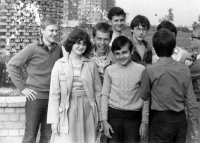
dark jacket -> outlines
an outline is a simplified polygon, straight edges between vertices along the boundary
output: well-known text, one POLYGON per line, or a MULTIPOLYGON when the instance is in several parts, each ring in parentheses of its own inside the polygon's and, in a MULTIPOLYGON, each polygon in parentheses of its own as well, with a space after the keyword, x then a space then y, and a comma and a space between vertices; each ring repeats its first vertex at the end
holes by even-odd
POLYGON ((136 48, 136 44, 133 42, 132 41, 133 45, 133 48, 134 52, 131 57, 132 61, 136 62, 137 63, 141 64, 145 66, 149 64, 152 64, 152 53, 153 55, 152 51, 152 47, 148 44, 148 42, 144 40, 142 41, 146 48, 145 51, 144 56, 142 61, 142 59, 139 54, 139 53, 136 48))

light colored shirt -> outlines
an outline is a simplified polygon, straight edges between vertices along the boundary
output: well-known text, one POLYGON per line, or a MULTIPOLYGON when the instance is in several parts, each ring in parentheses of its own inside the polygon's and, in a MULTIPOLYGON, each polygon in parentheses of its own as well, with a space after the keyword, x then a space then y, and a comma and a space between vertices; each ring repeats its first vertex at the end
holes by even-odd
MULTIPOLYGON (((180 47, 176 46, 173 53, 172 58, 176 61, 180 61, 183 55, 188 53, 188 52, 180 47)), ((155 53, 152 58, 152 63, 156 63, 158 60, 159 58, 155 53)), ((185 63, 188 67, 189 66, 192 64, 192 61, 186 60, 185 63)))
POLYGON ((144 66, 131 61, 127 67, 122 67, 124 66, 119 65, 119 63, 114 64, 106 68, 104 77, 104 81, 102 91, 102 118, 103 120, 107 120, 108 116, 108 106, 120 110, 129 110, 138 111, 142 110, 142 120, 144 121, 148 121, 148 109, 149 103, 147 102, 144 103, 141 99, 138 91, 139 91, 140 84, 141 82, 142 72, 145 68, 144 66))
POLYGON ((177 112, 183 111, 185 108, 185 103, 186 105, 188 110, 189 116, 189 120, 190 120, 194 130, 196 130, 197 129, 198 121, 197 119, 198 107, 195 95, 193 90, 192 83, 190 76, 190 72, 188 67, 180 62, 178 62, 174 60, 170 57, 171 58, 160 58, 157 63, 154 64, 149 66, 143 71, 141 87, 140 88, 140 92, 141 98, 145 101, 151 99, 151 109, 154 110, 161 111, 165 111, 169 110, 177 112))

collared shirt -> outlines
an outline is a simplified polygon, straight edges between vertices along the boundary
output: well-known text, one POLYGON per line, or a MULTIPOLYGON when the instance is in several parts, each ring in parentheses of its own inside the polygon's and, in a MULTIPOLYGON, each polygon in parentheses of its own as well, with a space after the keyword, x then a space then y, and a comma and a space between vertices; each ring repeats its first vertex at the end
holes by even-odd
POLYGON ((43 40, 43 37, 41 36, 38 40, 38 46, 40 46, 46 51, 49 53, 50 53, 59 45, 55 42, 52 42, 50 45, 50 47, 52 47, 49 51, 49 49, 47 45, 46 46, 43 40))
POLYGON ((123 31, 121 34, 120 32, 120 34, 113 31, 112 38, 109 44, 110 48, 111 47, 113 42, 115 38, 119 36, 124 35, 123 31))
POLYGON ((134 52, 131 57, 132 61, 136 62, 137 63, 141 64, 145 66, 148 64, 152 64, 152 57, 153 53, 152 52, 152 48, 148 43, 148 42, 144 40, 142 41, 145 47, 145 50, 143 60, 142 59, 136 47, 136 45, 133 41, 132 39, 133 46, 134 52))
POLYGON ((89 56, 89 58, 95 62, 98 68, 98 70, 103 84, 103 78, 105 70, 106 67, 112 64, 116 63, 116 60, 112 52, 109 48, 107 49, 106 54, 105 56, 101 56, 99 57, 96 52, 95 49, 96 51, 95 45, 92 51, 89 56))
POLYGON ((196 127, 197 123, 196 119, 198 110, 198 107, 196 99, 194 93, 190 76, 190 72, 187 66, 183 64, 180 62, 174 61, 171 57, 169 58, 160 58, 157 63, 148 66, 144 71, 142 77, 142 81, 140 89, 140 93, 141 97, 144 101, 151 99, 151 109, 154 110, 163 111, 170 110, 178 112, 183 111, 186 103, 186 105, 189 111, 189 117, 192 123, 192 125, 196 127))

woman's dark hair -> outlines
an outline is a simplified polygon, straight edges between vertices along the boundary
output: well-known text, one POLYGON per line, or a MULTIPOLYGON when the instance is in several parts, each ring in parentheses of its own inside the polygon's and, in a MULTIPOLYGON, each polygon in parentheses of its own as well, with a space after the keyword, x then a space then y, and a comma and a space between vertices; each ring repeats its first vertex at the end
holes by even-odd
POLYGON ((82 54, 87 57, 88 57, 89 54, 92 48, 91 41, 90 43, 90 38, 87 32, 81 29, 74 29, 69 35, 67 39, 63 42, 63 45, 66 51, 70 53, 71 53, 72 48, 74 44, 79 43, 81 41, 83 41, 84 44, 86 44, 86 49, 84 53, 82 54))
POLYGON ((119 50, 121 50, 121 48, 128 44, 129 48, 129 51, 132 52, 133 46, 132 41, 131 43, 130 39, 125 36, 121 35, 121 36, 116 37, 113 42, 112 45, 111 49, 114 54, 114 51, 119 50))
POLYGON ((176 39, 174 34, 170 31, 166 29, 162 29, 158 31, 154 34, 154 35, 152 39, 153 46, 155 50, 157 55, 160 57, 171 57, 171 56, 173 53, 174 49, 176 45, 176 39))

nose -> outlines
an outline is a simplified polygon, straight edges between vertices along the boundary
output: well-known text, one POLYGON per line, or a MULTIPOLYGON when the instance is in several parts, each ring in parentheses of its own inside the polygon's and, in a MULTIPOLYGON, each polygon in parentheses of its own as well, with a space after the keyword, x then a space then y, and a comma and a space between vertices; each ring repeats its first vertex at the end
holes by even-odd
POLYGON ((123 58, 123 54, 121 54, 120 56, 121 60, 123 58))
POLYGON ((57 35, 57 31, 53 31, 53 34, 56 35, 57 35))
POLYGON ((102 38, 101 43, 101 44, 105 44, 105 42, 102 38))

